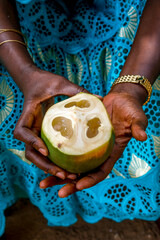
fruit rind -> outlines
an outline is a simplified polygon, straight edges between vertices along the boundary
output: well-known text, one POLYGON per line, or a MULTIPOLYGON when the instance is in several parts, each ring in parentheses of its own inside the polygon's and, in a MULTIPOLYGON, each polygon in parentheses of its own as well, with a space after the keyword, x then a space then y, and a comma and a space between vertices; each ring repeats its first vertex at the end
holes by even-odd
POLYGON ((50 160, 60 167, 72 173, 82 173, 90 171, 96 168, 102 164, 109 156, 113 147, 114 143, 115 135, 113 129, 112 131, 109 142, 106 143, 98 148, 91 151, 86 154, 80 155, 69 155, 65 154, 62 152, 57 148, 53 146, 44 134, 42 129, 41 134, 41 136, 43 140, 47 146, 49 151, 49 155, 48 156, 50 160))
POLYGON ((61 151, 68 155, 72 154, 73 155, 80 155, 89 152, 103 144, 109 140, 112 127, 110 120, 105 107, 101 101, 96 97, 90 94, 80 93, 71 98, 58 103, 52 106, 47 112, 43 120, 42 125, 43 133, 47 136, 48 140, 52 143, 52 145, 56 147, 61 143, 61 151), (71 138, 67 139, 66 137, 62 136, 61 131, 56 131, 52 125, 53 119, 63 117, 67 119, 73 123, 71 127, 73 131, 71 138), (88 139, 87 132, 89 127, 87 127, 89 120, 99 117, 101 123, 98 129, 98 134, 94 137, 88 139), (77 107, 71 107, 70 109, 63 107, 69 102, 74 101, 78 101, 81 99, 87 99, 90 103, 90 107, 82 109, 77 109, 77 107))
MULTIPOLYGON (((106 160, 110 154, 114 144, 114 131, 106 109, 100 99, 90 94, 79 93, 73 97, 57 104, 53 106, 47 111, 48 113, 47 118, 43 121, 41 131, 41 137, 45 143, 48 148, 49 152, 49 156, 50 160, 60 167, 70 172, 75 173, 82 173, 90 171, 96 168, 102 164, 106 160), (55 129, 49 127, 52 123, 53 119, 58 116, 63 116, 70 119, 76 122, 80 118, 80 119, 84 125, 75 125, 76 129, 72 126, 74 130, 74 135, 69 139, 62 136, 61 133, 55 131, 55 129), (84 109, 85 114, 86 114, 85 118, 82 117, 83 109, 79 111, 77 120, 74 120, 77 113, 75 108, 76 106, 71 109, 67 110, 68 108, 64 109, 64 106, 70 102, 68 101, 79 101, 79 99, 89 99, 90 103, 89 110, 84 109), (96 137, 90 138, 86 137, 87 132, 84 128, 89 120, 95 117, 100 118, 101 126, 98 128, 99 132, 96 137), (82 135, 83 136, 79 137, 80 131, 82 131, 82 135), (67 143, 70 147, 66 149, 67 143), (62 110, 62 115, 58 114, 62 110), (92 100, 93 97, 96 101, 92 100), (73 146, 79 146, 76 148, 73 146), (103 113, 101 117, 101 112, 103 113), (98 111, 97 113, 96 108, 98 111)), ((73 105, 78 105, 77 103, 73 105)))

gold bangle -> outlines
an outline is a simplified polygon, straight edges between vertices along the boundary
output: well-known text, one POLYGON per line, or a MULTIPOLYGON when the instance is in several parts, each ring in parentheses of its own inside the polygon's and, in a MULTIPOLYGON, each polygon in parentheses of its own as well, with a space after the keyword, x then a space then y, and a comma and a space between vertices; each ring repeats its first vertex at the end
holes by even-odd
MULTIPOLYGON (((12 32, 16 33, 20 35, 24 38, 25 42, 27 42, 26 39, 26 37, 22 34, 23 33, 16 29, 0 29, 0 34, 6 32, 12 32)), ((21 41, 17 40, 12 40, 12 42, 16 42, 23 43, 21 41)), ((7 43, 9 41, 7 40, 6 40, 7 43)), ((21 44, 24 45, 28 45, 26 44, 21 44)), ((5 40, 4 42, 5 44, 5 40)))
POLYGON ((1 41, 0 46, 4 44, 5 43, 12 42, 16 42, 23 45, 27 47, 27 45, 25 43, 18 40, 6 40, 2 42, 1 41))
MULTIPOLYGON (((27 47, 27 43, 26 45, 25 43, 18 40, 6 40, 2 42, 1 41, 0 46, 4 44, 4 43, 11 42, 16 42, 21 44, 25 46, 26 47, 27 47)), ((9 77, 9 75, 4 74, 0 73, 0 75, 5 77, 9 77)))
POLYGON ((151 84, 148 79, 143 76, 137 75, 123 75, 125 76, 121 76, 115 80, 111 88, 117 84, 124 83, 133 83, 142 85, 146 90, 148 94, 148 98, 144 104, 143 105, 147 104, 149 102, 151 95, 152 91, 152 87, 151 84))
MULTIPOLYGON (((25 43, 18 40, 6 40, 2 42, 1 41, 0 46, 4 44, 4 43, 11 42, 16 42, 23 45, 23 46, 27 47, 27 43, 26 45, 25 43)), ((9 75, 7 75, 0 73, 0 75, 7 77, 9 77, 9 75)))
POLYGON ((0 34, 6 32, 14 32, 22 36, 24 35, 18 30, 14 29, 0 29, 0 34))
MULTIPOLYGON (((25 44, 24 42, 14 39, 16 40, 12 39, 7 39, 9 40, 6 40, 0 43, 0 46, 4 44, 4 43, 11 42, 16 42, 24 46, 29 49, 28 45, 27 44, 27 40, 25 44)), ((6 32, 14 32, 20 35, 25 39, 23 40, 26 40, 25 36, 18 30, 14 29, 0 29, 0 34, 6 32)), ((9 77, 9 75, 4 74, 0 73, 0 75, 5 77, 9 77)))

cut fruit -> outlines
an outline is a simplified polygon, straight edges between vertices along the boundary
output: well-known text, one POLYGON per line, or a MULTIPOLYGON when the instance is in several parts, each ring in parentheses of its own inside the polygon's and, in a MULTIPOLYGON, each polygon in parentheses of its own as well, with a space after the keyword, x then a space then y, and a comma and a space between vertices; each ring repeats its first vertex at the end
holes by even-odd
POLYGON ((85 93, 80 93, 72 97, 67 99, 54 105, 47 111, 45 115, 42 123, 41 136, 43 140, 48 148, 49 152, 49 157, 55 164, 68 171, 74 173, 80 173, 87 172, 94 169, 103 163, 107 158, 110 154, 113 147, 114 141, 114 131, 110 120, 105 107, 99 99, 93 95, 85 93))

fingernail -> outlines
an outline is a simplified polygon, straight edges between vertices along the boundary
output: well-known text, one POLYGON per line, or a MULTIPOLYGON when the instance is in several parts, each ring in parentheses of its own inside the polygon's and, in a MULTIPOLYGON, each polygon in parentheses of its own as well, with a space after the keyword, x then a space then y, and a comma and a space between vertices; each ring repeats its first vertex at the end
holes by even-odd
POLYGON ((65 172, 57 172, 56 175, 56 177, 58 177, 62 179, 65 179, 66 177, 64 173, 65 172))
POLYGON ((74 174, 70 174, 66 177, 73 180, 77 179, 77 176, 74 174))
POLYGON ((44 184, 40 182, 39 186, 41 190, 42 189, 46 189, 45 188, 44 184))
POLYGON ((40 148, 39 151, 42 155, 47 156, 48 155, 46 150, 42 148, 40 148))

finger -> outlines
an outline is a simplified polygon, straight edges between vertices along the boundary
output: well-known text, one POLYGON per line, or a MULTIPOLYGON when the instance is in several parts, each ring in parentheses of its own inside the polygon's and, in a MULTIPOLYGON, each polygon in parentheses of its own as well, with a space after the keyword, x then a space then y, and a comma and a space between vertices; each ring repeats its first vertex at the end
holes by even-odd
POLYGON ((76 187, 78 190, 82 190, 88 188, 89 188, 95 185, 106 178, 107 174, 107 171, 106 173, 102 171, 104 170, 101 169, 97 171, 98 172, 88 174, 88 175, 81 179, 77 182, 76 187))
POLYGON ((56 185, 61 185, 63 184, 72 182, 72 180, 68 179, 63 180, 58 178, 54 176, 50 176, 46 178, 41 181, 39 185, 41 189, 46 189, 44 188, 52 187, 56 185))
POLYGON ((33 107, 28 105, 26 108, 25 106, 22 114, 18 122, 14 131, 14 137, 19 140, 25 142, 28 146, 28 144, 35 148, 38 151, 45 156, 49 155, 48 154, 48 150, 43 141, 39 138, 35 132, 30 129, 34 123, 35 117, 34 113, 35 109, 33 109, 33 107))
POLYGON ((113 150, 110 156, 105 162, 105 163, 101 165, 98 169, 91 173, 79 180, 74 181, 74 184, 73 182, 66 185, 60 189, 58 195, 63 198, 68 196, 80 190, 81 190, 92 187, 106 178, 112 169, 116 161, 119 159, 123 152, 124 148, 125 147, 121 147, 119 144, 115 143, 113 150))
MULTIPOLYGON (((75 180, 77 179, 77 175, 75 174, 69 174, 68 176, 67 174, 67 179, 74 180, 75 180)), ((45 171, 44 172, 45 174, 49 174, 45 171)))
POLYGON ((72 194, 78 191, 77 187, 76 189, 76 184, 74 183, 69 183, 67 184, 60 189, 58 193, 58 195, 60 198, 64 198, 67 197, 72 194))
POLYGON ((71 82, 69 82, 66 86, 65 88, 61 88, 61 92, 60 90, 59 95, 66 95, 70 97, 82 92, 85 93, 89 93, 89 91, 88 91, 83 87, 78 85, 71 82))
POLYGON ((147 139, 147 135, 145 131, 145 130, 147 126, 147 119, 141 119, 143 120, 138 119, 134 119, 131 127, 132 135, 136 140, 141 141, 145 141, 147 139))
POLYGON ((95 94, 93 95, 96 96, 98 98, 102 101, 103 101, 103 97, 99 95, 95 94))
POLYGON ((97 169, 93 172, 89 174, 83 178, 78 181, 77 182, 76 186, 77 190, 82 190, 86 188, 89 188, 95 185, 105 179, 111 171, 113 167, 116 162, 121 156, 125 147, 120 146, 119 144, 115 142, 112 152, 109 158, 97 169))
POLYGON ((71 173, 69 173, 63 169, 62 169, 49 160, 49 159, 42 155, 32 147, 30 145, 26 145, 26 158, 33 163, 39 168, 46 172, 47 173, 49 173, 62 179, 64 179, 71 173))
POLYGON ((49 99, 48 99, 42 103, 42 106, 43 116, 49 108, 54 104, 54 98, 53 97, 49 99))
POLYGON ((73 181, 69 179, 62 180, 57 178, 53 176, 50 176, 45 179, 41 181, 39 185, 41 189, 45 189, 46 188, 56 186, 54 185, 58 185, 67 184, 61 188, 58 193, 58 196, 62 198, 64 198, 76 192, 77 191, 79 190, 76 189, 76 185, 77 184, 73 183, 73 181))
MULTIPOLYGON (((69 180, 70 179, 74 180, 77 179, 77 174, 72 173, 68 172, 63 169, 66 173, 68 175, 66 176, 69 180)), ((55 175, 58 177, 62 178, 63 179, 64 178, 62 173, 59 172, 55 175)), ((33 150, 31 146, 28 146, 25 148, 30 149, 31 148, 33 150)), ((33 130, 36 134, 37 130, 33 128, 33 130)), ((61 168, 54 164, 57 168, 58 170, 58 168, 61 169, 61 168)), ((38 151, 35 151, 35 155, 37 152, 38 151)), ((49 161, 51 164, 52 162, 49 160, 49 161)), ((39 154, 40 156, 41 158, 41 154, 39 154)), ((43 171, 46 173, 48 172, 43 171)), ((48 160, 48 158, 46 159, 48 160)))

